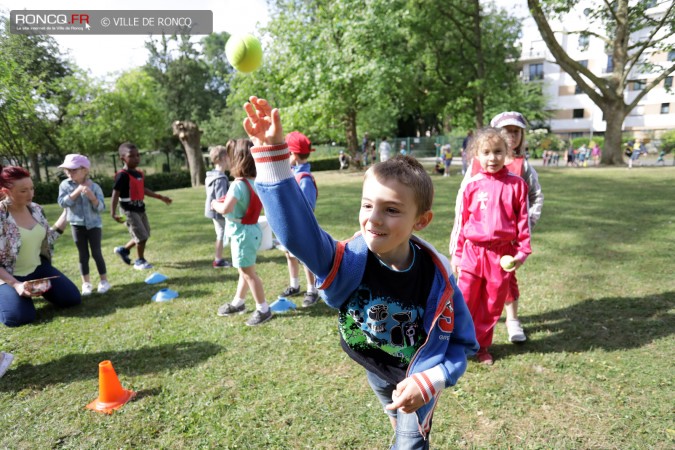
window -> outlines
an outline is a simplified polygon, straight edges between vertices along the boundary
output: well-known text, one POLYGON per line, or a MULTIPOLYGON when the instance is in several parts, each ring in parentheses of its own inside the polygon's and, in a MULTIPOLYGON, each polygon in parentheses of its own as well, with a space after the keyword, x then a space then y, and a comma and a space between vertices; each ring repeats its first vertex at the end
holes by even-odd
POLYGON ((573 112, 573 118, 578 119, 584 118, 584 109, 574 109, 573 112))
POLYGON ((668 103, 662 103, 661 106, 661 114, 669 114, 670 112, 670 107, 669 109, 670 104, 668 103))
POLYGON ((580 65, 581 65, 585 68, 588 68, 588 60, 582 60, 578 61, 580 65))
POLYGON ((671 88, 673 84, 673 76, 669 76, 664 79, 664 87, 667 88, 671 88))
POLYGON ((613 71, 614 67, 613 59, 612 55, 607 55, 607 61, 606 72, 608 73, 613 71))
POLYGON ((675 61, 675 50, 670 50, 668 54, 668 61, 675 61))
POLYGON ((646 81, 642 80, 635 80, 633 84, 633 90, 638 91, 645 89, 646 81))
POLYGON ((543 78, 543 63, 539 63, 537 64, 530 64, 529 67, 529 79, 530 81, 535 80, 542 80, 543 78))
POLYGON ((584 51, 588 49, 589 43, 589 36, 587 35, 583 35, 583 34, 579 36, 578 42, 578 46, 580 50, 584 51))
POLYGON ((583 92, 580 86, 578 85, 579 84, 575 85, 575 95, 582 94, 583 92))

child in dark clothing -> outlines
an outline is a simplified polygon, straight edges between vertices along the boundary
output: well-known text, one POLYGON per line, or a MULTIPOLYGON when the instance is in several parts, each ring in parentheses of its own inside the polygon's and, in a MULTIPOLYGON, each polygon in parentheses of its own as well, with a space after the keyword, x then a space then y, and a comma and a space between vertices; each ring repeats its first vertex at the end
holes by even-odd
POLYGON ((132 248, 136 247, 138 256, 134 264, 134 269, 139 270, 151 269, 153 266, 145 260, 144 255, 146 243, 150 236, 150 228, 145 210, 144 195, 158 199, 168 205, 172 204, 172 199, 148 189, 144 184, 144 173, 137 169, 140 162, 140 155, 136 146, 131 143, 122 143, 118 149, 119 157, 124 163, 124 167, 116 174, 113 189, 111 204, 111 214, 113 219, 122 224, 125 220, 118 215, 118 205, 126 215, 126 223, 132 238, 126 245, 117 247, 113 250, 124 263, 130 265, 131 261, 129 254, 132 248))
POLYGON ((288 145, 284 141, 279 112, 262 99, 251 97, 245 108, 248 116, 243 125, 255 145, 252 150, 258 172, 256 184, 271 226, 281 243, 316 275, 317 283, 327 304, 337 310, 342 349, 364 368, 370 385, 388 415, 396 434, 395 448, 427 448, 433 412, 442 390, 455 384, 466 369, 467 359, 478 349, 471 318, 450 270, 449 262, 430 245, 411 234, 425 228, 432 219, 433 184, 425 169, 412 157, 399 155, 386 162, 376 164, 366 171, 359 217, 360 233, 346 241, 338 242, 320 228, 290 169, 288 145))

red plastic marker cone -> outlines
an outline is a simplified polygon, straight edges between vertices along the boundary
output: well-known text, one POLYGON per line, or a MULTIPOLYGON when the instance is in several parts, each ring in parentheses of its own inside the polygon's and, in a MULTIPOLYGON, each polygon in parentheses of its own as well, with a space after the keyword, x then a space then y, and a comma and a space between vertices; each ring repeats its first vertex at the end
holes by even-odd
POLYGON ((120 383, 116 373, 112 365, 111 361, 107 360, 99 363, 99 397, 95 400, 86 406, 86 408, 101 412, 108 414, 112 414, 113 410, 118 409, 134 397, 136 393, 132 391, 123 389, 120 383))

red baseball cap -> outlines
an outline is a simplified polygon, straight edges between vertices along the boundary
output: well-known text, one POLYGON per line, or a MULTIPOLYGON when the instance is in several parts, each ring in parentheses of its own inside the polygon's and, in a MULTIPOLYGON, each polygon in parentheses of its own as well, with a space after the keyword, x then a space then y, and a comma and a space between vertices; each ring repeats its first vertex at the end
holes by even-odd
POLYGON ((288 134, 287 134, 285 139, 291 153, 300 154, 308 154, 314 150, 311 146, 310 140, 303 134, 297 131, 294 131, 288 134))

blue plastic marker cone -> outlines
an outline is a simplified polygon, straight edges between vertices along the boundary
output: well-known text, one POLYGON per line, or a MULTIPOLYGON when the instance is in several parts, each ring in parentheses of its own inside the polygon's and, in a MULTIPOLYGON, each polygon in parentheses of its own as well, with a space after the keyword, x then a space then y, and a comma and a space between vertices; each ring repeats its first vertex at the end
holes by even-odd
POLYGON ((166 302, 178 297, 179 296, 178 292, 172 290, 168 288, 164 288, 160 290, 154 295, 153 295, 151 299, 156 302, 166 302))
POLYGON ((145 279, 145 283, 150 284, 155 284, 160 283, 168 279, 168 277, 158 272, 154 272, 154 273, 150 275, 145 279))
POLYGON ((292 309, 296 309, 296 305, 291 301, 284 297, 280 297, 270 305, 270 309, 278 313, 283 313, 288 311, 292 309))

